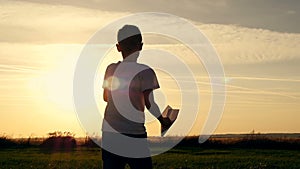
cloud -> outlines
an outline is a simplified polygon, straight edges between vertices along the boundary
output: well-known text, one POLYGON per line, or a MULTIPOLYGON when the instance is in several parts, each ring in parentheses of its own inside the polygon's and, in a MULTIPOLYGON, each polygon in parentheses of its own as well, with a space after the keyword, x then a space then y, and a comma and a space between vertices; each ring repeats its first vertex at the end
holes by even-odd
POLYGON ((288 10, 286 13, 290 15, 293 15, 297 13, 296 11, 292 10, 288 10))
MULTIPOLYGON (((246 64, 282 62, 289 62, 291 61, 300 62, 300 34, 292 34, 275 32, 259 29, 252 29, 231 25, 221 25, 199 24, 198 27, 206 36, 209 39, 219 55, 223 64, 227 65, 238 64, 246 64)), ((179 42, 175 42, 170 40, 168 45, 166 40, 162 40, 163 44, 152 44, 155 42, 146 43, 146 47, 152 49, 158 49, 165 50, 186 60, 191 64, 195 63, 200 64, 191 60, 191 56, 195 54, 183 44, 178 44, 179 42)), ((159 39, 157 38, 155 43, 160 43, 159 39)), ((284 67, 284 64, 280 65, 284 67)))
POLYGON ((169 13, 195 21, 210 24, 230 24, 239 25, 244 27, 268 29, 274 31, 281 32, 300 33, 299 13, 288 14, 286 11, 300 11, 300 1, 296 0, 289 0, 285 1, 275 0, 263 0, 265 1, 257 0, 218 0, 214 1, 200 0, 183 0, 174 2, 173 0, 166 0, 162 1, 158 0, 149 1, 147 0, 131 1, 115 0, 117 1, 103 0, 93 0, 89 1, 83 0, 67 0, 63 1, 57 0, 48 1, 36 0, 26 0, 29 2, 52 5, 65 5, 78 8, 83 8, 104 11, 127 13, 145 12, 154 12, 156 11, 169 13))
POLYGON ((267 30, 261 29, 253 29, 232 25, 205 24, 199 24, 199 29, 203 31, 212 42, 216 48, 224 63, 253 63, 270 62, 286 60, 300 59, 300 34, 290 33, 285 33, 275 32, 267 30))
POLYGON ((51 5, 27 2, 5 1, 0 5, 0 22, 1 28, 0 37, 0 41, 5 42, 16 43, 20 42, 25 43, 82 43, 86 42, 89 38, 96 30, 115 19, 126 14, 127 13, 120 13, 116 12, 112 13, 108 12, 90 9, 80 8, 72 6, 58 5, 51 5))
MULTIPOLYGON (((95 31, 115 19, 128 14, 128 12, 110 12, 102 11, 98 1, 90 2, 98 4, 91 8, 87 8, 82 1, 77 1, 72 3, 68 1, 63 3, 58 2, 46 4, 39 1, 30 2, 8 1, 4 1, 0 8, 0 23, 2 30, 0 33, 0 41, 10 43, 43 43, 47 44, 52 43, 85 43, 95 31)), ((237 25, 211 24, 204 24, 200 22, 194 22, 202 32, 206 34, 216 48, 224 64, 258 63, 279 61, 286 60, 300 59, 300 34, 294 33, 284 33, 261 29, 248 28, 237 25)), ((208 6, 211 8, 229 8, 238 4, 224 0, 217 3, 204 2, 198 3, 203 6, 192 6, 193 2, 188 1, 185 5, 192 9, 197 8, 201 9, 204 6, 208 6)), ((188 55, 188 50, 178 46, 170 46, 163 49, 169 49, 176 54, 186 52, 188 55)), ((160 43, 159 38, 155 43, 160 43)), ((177 29, 180 30, 180 24, 177 29)))

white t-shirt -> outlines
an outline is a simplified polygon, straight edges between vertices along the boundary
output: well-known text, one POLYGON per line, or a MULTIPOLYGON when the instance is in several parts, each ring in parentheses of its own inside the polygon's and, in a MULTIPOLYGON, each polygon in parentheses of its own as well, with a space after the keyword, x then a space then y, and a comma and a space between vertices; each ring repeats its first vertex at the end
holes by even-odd
POLYGON ((151 90, 159 88, 159 86, 155 72, 151 68, 146 65, 141 64, 134 62, 126 61, 115 63, 109 65, 106 70, 104 79, 103 88, 108 91, 107 98, 107 104, 106 108, 102 127, 102 131, 111 132, 117 132, 127 134, 145 134, 146 130, 144 125, 145 119, 144 108, 145 110, 145 102, 143 92, 146 90, 152 89, 151 90))

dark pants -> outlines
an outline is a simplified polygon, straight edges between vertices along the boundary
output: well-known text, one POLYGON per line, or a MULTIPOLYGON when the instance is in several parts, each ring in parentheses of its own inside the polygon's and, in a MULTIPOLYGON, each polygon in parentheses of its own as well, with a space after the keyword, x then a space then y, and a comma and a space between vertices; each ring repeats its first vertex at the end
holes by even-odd
MULTIPOLYGON (((135 158, 125 157, 118 155, 112 153, 102 148, 102 155, 103 165, 103 169, 124 169, 126 164, 128 164, 129 165, 131 169, 152 169, 152 161, 151 157, 139 158, 135 158)), ((135 138, 147 138, 147 134, 138 135, 134 135, 130 134, 131 135, 125 134, 124 135, 135 138)), ((112 133, 104 132, 103 131, 102 139, 106 139, 112 135, 112 133)))
POLYGON ((128 164, 129 165, 131 169, 152 169, 152 162, 151 157, 143 158, 131 158, 119 156, 109 152, 103 149, 102 151, 103 169, 124 169, 126 164, 128 164))

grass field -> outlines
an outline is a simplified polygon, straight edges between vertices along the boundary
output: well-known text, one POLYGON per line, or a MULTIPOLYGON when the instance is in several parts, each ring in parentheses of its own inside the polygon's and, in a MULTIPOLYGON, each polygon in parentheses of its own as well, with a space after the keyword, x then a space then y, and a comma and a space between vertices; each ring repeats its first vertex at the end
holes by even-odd
MULTIPOLYGON (((213 136, 203 144, 198 144, 198 137, 194 136, 186 137, 174 148, 162 154, 152 157, 154 169, 233 169, 237 168, 242 169, 274 169, 279 168, 296 169, 300 169, 300 134, 294 134, 288 135, 248 134, 246 135, 229 135, 213 136)), ((11 139, 4 137, 0 137, 0 169, 25 169, 29 168, 40 169, 86 169, 101 168, 102 164, 101 157, 101 149, 94 144, 94 142, 87 138, 75 141, 73 137, 67 136, 53 136, 46 139, 11 139)), ((179 138, 175 137, 174 138, 154 139, 150 142, 153 146, 158 145, 158 148, 162 146, 165 141, 171 141, 179 138)))
MULTIPOLYGON (((297 169, 300 168, 300 154, 299 150, 281 150, 259 149, 239 149, 233 148, 211 149, 207 149, 188 147, 183 147, 177 148, 171 150, 166 153, 153 157, 153 164, 155 169, 188 169, 209 169, 226 168, 230 169, 237 168, 257 169, 268 168, 293 168, 297 169)), ((48 152, 42 151, 38 148, 17 148, 13 149, 4 149, 0 150, 0 169, 24 169, 28 168, 45 169, 49 168, 53 169, 82 168, 86 169, 101 168, 101 150, 98 148, 77 148, 70 152, 48 152)))

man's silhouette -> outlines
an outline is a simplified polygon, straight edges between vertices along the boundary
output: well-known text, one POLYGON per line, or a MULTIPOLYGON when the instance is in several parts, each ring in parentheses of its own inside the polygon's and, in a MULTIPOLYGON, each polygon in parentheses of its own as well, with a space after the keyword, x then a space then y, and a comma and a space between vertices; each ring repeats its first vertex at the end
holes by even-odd
POLYGON ((127 163, 132 169, 152 169, 152 163, 149 149, 147 143, 135 146, 125 141, 118 139, 120 134, 133 138, 138 138, 146 140, 147 136, 146 130, 144 125, 145 119, 144 111, 145 107, 159 120, 162 125, 168 127, 170 124, 170 120, 162 117, 159 109, 157 105, 154 101, 152 90, 159 88, 159 84, 155 73, 151 68, 146 65, 137 63, 137 59, 143 46, 141 33, 138 27, 131 25, 124 25, 118 32, 118 43, 116 46, 118 50, 122 54, 123 60, 109 65, 106 70, 104 79, 103 88, 104 88, 103 99, 107 102, 102 129, 102 142, 103 148, 102 152, 103 168, 106 169, 123 169, 127 163), (141 158, 137 157, 133 158, 115 154, 104 147, 112 147, 112 149, 118 147, 134 151, 144 151, 149 155, 141 158))

